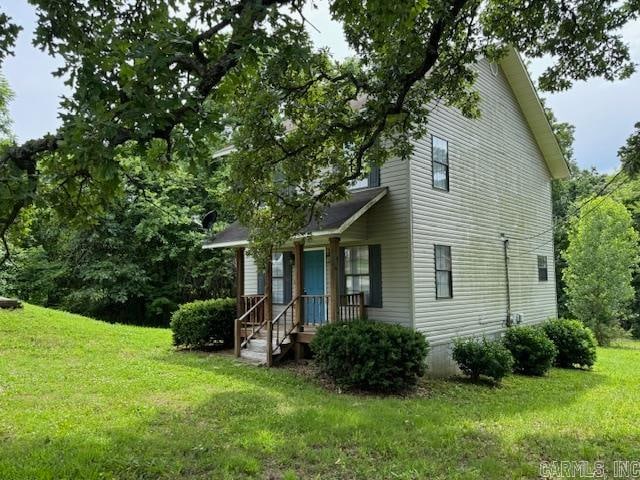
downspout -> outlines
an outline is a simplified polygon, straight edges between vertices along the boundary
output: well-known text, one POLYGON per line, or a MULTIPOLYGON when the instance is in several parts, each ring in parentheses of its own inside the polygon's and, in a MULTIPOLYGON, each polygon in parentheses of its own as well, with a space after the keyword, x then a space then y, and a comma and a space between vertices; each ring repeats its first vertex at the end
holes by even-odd
POLYGON ((507 237, 502 232, 501 237, 503 243, 504 261, 505 272, 506 292, 506 300, 507 304, 506 321, 505 323, 507 327, 511 327, 512 325, 511 305, 510 286, 508 252, 509 241, 507 237))

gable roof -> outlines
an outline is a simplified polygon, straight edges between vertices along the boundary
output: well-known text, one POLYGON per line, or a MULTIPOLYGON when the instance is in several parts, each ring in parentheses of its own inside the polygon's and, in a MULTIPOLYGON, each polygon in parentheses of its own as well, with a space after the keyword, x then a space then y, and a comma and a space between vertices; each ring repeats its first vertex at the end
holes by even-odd
POLYGON ((540 100, 523 61, 515 49, 510 48, 508 54, 501 60, 500 65, 519 105, 545 161, 551 176, 555 179, 567 178, 570 174, 569 167, 540 100))
MULTIPOLYGON (((353 191, 347 199, 331 204, 325 207, 319 219, 313 219, 300 231, 300 236, 323 236, 340 235, 359 218, 387 194, 387 187, 377 187, 357 190, 353 191)), ((246 246, 249 242, 249 233, 246 227, 236 221, 224 230, 217 234, 212 239, 205 241, 204 248, 220 248, 236 246, 246 246)))
MULTIPOLYGON (((513 48, 509 48, 507 55, 501 59, 500 65, 517 101, 544 159, 552 178, 557 179, 567 178, 570 174, 569 166, 563 153, 531 79, 527 69, 518 52, 513 48)), ((213 158, 220 158, 235 150, 232 145, 227 145, 213 155, 213 158)))

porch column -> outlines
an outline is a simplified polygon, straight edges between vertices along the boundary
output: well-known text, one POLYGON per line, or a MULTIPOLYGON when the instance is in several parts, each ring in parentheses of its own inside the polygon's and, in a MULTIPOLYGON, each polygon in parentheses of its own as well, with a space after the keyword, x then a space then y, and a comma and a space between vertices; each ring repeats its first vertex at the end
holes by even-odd
MULTIPOLYGON (((294 285, 293 298, 297 299, 294 308, 294 322, 296 326, 296 332, 303 332, 303 313, 304 303, 302 297, 304 290, 303 263, 303 251, 304 247, 302 242, 294 242, 294 246, 293 250, 295 271, 294 276, 294 285)), ((295 361, 299 361, 302 357, 303 351, 303 345, 296 341, 294 348, 295 361)))
POLYGON ((245 306, 244 303, 244 291, 245 257, 245 249, 242 247, 235 249, 236 284, 237 317, 240 318, 244 313, 245 306))
POLYGON ((330 323, 336 323, 339 319, 339 265, 340 243, 340 238, 336 237, 331 237, 329 240, 329 306, 328 319, 330 323))

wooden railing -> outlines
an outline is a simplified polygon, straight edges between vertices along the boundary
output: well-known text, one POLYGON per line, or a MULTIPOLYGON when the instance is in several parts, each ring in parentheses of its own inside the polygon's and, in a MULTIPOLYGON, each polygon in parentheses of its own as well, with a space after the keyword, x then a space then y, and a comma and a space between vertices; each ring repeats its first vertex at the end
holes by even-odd
POLYGON ((255 295, 243 297, 249 299, 246 304, 252 304, 239 319, 235 319, 234 338, 234 348, 236 357, 240 357, 241 348, 245 347, 257 334, 265 325, 264 305, 266 297, 255 295), (244 336, 244 342, 242 339, 244 336))
POLYGON ((256 304, 261 303, 261 311, 254 311, 252 315, 254 319, 260 318, 261 320, 263 317, 264 309, 264 305, 263 301, 264 299, 264 295, 257 294, 253 295, 242 295, 242 303, 243 307, 242 312, 247 312, 251 310, 256 304))
MULTIPOLYGON (((302 300, 303 314, 302 316, 304 325, 318 326, 327 323, 330 317, 329 310, 331 304, 329 295, 302 295, 302 300)), ((337 321, 346 322, 365 318, 364 292, 340 295, 338 306, 337 321)))
POLYGON ((339 321, 346 322, 365 318, 364 292, 359 292, 358 293, 348 294, 340 296, 339 311, 339 321))
MULTIPOLYGON (((265 318, 265 303, 266 297, 262 295, 248 295, 243 297, 245 313, 235 321, 235 354, 238 358, 242 349, 266 326, 267 340, 267 365, 272 365, 274 353, 282 352, 284 342, 296 328, 303 325, 312 326, 318 326, 328 323, 329 316, 330 300, 330 295, 304 295, 293 298, 273 320, 265 318), (302 325, 296 324, 298 307, 302 309, 300 316, 302 325)), ((364 293, 359 293, 341 295, 338 304, 338 321, 346 322, 365 318, 364 293)))
POLYGON ((273 362, 273 353, 282 353, 283 344, 285 341, 297 327, 296 320, 296 309, 298 305, 298 297, 294 297, 285 307, 271 322, 267 331, 267 365, 271 366, 273 362))
POLYGON ((302 303, 302 320, 304 325, 316 326, 327 323, 329 307, 330 304, 328 295, 301 295, 302 303))

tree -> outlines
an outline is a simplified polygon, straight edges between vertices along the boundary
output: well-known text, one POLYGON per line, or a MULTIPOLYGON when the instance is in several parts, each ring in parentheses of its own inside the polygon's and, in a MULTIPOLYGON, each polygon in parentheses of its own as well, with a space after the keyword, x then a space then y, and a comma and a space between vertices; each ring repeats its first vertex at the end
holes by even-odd
MULTIPOLYGON (((145 167, 145 163, 135 156, 119 159, 125 168, 124 191, 103 213, 93 216, 91 223, 65 222, 53 208, 38 202, 24 212, 24 235, 13 236, 13 259, 0 274, 0 290, 37 304, 56 307, 110 321, 139 324, 168 326, 170 313, 181 303, 199 299, 230 295, 233 283, 230 252, 222 250, 204 251, 201 244, 208 233, 198 222, 206 210, 217 210, 220 224, 229 218, 216 200, 214 179, 219 165, 213 161, 208 168, 193 169, 183 162, 177 161, 171 166, 171 176, 145 167)), ((55 182, 43 179, 41 189, 55 188, 55 182)))
MULTIPOLYGON (((637 17, 640 6, 637 0, 535 0, 437 0, 426 2, 411 0, 331 1, 331 16, 342 24, 346 39, 356 54, 355 58, 339 63, 311 46, 301 8, 311 0, 138 0, 107 0, 58 2, 30 0, 39 13, 35 44, 65 60, 58 74, 65 75, 73 93, 62 101, 62 126, 58 132, 11 147, 0 158, 0 177, 5 193, 0 204, 0 234, 2 238, 37 195, 42 162, 56 173, 67 213, 101 208, 123 187, 118 158, 120 148, 135 148, 148 163, 161 169, 177 155, 199 163, 211 156, 211 146, 233 141, 237 151, 229 157, 228 196, 237 216, 249 227, 255 253, 264 261, 271 246, 299 231, 322 206, 345 196, 347 184, 393 155, 408 156, 414 139, 424 133, 432 100, 458 108, 468 117, 480 115, 474 64, 483 56, 495 62, 510 44, 529 57, 553 56, 554 62, 541 77, 540 86, 549 90, 565 89, 574 81, 600 75, 610 80, 627 77, 635 70, 619 28, 637 17)), ((0 60, 10 53, 20 27, 0 14, 0 60)))
POLYGON ((607 345, 615 334, 620 320, 627 312, 630 303, 634 296, 634 289, 632 285, 632 274, 638 263, 638 234, 633 228, 631 216, 623 205, 610 198, 606 197, 597 199, 581 208, 579 217, 572 221, 569 232, 569 245, 564 255, 568 265, 563 274, 571 313, 593 330, 600 345, 607 345))
POLYGON ((568 220, 578 212, 580 202, 587 200, 606 185, 606 177, 600 174, 594 169, 580 169, 575 159, 573 148, 575 127, 565 122, 559 122, 551 109, 545 106, 546 113, 561 148, 570 167, 570 177, 566 179, 557 179, 552 181, 552 195, 554 234, 554 248, 558 317, 565 317, 569 315, 566 293, 566 287, 563 276, 563 272, 567 265, 563 253, 568 245, 568 220))

